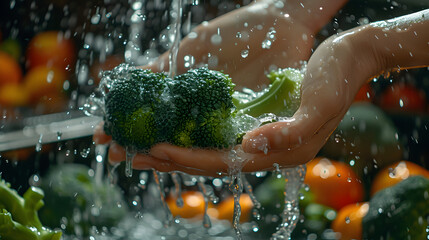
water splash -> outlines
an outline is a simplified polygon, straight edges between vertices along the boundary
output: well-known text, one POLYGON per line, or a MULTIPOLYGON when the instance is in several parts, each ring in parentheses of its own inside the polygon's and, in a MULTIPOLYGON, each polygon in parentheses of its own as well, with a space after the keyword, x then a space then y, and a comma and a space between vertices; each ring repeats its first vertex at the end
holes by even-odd
POLYGON ((176 201, 176 205, 181 208, 182 206, 183 208, 184 202, 182 196, 181 180, 179 174, 175 172, 174 172, 170 174, 175 187, 176 201))
POLYGON ((153 177, 158 189, 160 195, 160 199, 162 203, 163 208, 166 215, 166 220, 164 224, 166 226, 170 226, 173 221, 173 216, 166 202, 165 197, 164 184, 163 179, 159 172, 157 170, 153 170, 153 177))
POLYGON ((281 170, 282 175, 285 179, 286 183, 285 188, 285 204, 284 209, 282 215, 282 221, 277 232, 272 235, 272 240, 287 239, 291 239, 291 234, 295 227, 298 221, 299 217, 299 208, 298 204, 299 198, 299 190, 303 185, 304 178, 306 173, 306 165, 302 165, 292 168, 286 168, 281 170))
POLYGON ((96 158, 95 156, 96 161, 95 172, 95 176, 94 176, 96 184, 99 186, 101 186, 103 180, 104 170, 104 159, 106 155, 107 151, 107 146, 105 145, 96 145, 95 150, 96 158))
POLYGON ((133 173, 133 170, 132 165, 133 159, 137 152, 130 147, 126 147, 125 149, 126 151, 125 168, 125 176, 128 177, 132 177, 133 173))
POLYGON ((174 27, 174 39, 173 44, 170 50, 169 57, 169 72, 168 76, 173 78, 177 73, 177 58, 179 47, 181 35, 181 22, 183 9, 183 5, 182 0, 177 0, 177 7, 176 5, 177 10, 174 12, 177 12, 176 19, 174 27))
POLYGON ((205 228, 209 228, 212 226, 210 218, 207 212, 208 208, 209 198, 210 198, 210 194, 204 182, 205 182, 205 178, 204 177, 200 177, 198 183, 199 188, 201 193, 203 194, 204 200, 204 208, 203 221, 203 225, 205 228))
POLYGON ((239 202, 241 194, 243 190, 243 186, 241 176, 241 169, 230 169, 229 175, 230 179, 230 181, 229 188, 232 193, 234 200, 234 208, 233 213, 232 226, 235 230, 236 236, 239 240, 243 239, 242 232, 240 228, 241 207, 239 202))

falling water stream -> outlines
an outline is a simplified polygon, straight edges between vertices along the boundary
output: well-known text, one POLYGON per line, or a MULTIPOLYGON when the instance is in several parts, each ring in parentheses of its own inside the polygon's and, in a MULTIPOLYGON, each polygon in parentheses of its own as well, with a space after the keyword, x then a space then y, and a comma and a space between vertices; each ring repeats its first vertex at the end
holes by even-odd
MULTIPOLYGON (((253 192, 253 187, 247 180, 241 169, 247 162, 249 158, 247 154, 242 150, 241 146, 237 146, 228 152, 227 157, 223 160, 228 166, 228 177, 226 181, 233 196, 234 202, 232 225, 237 239, 243 239, 243 233, 240 224, 241 210, 239 199, 244 190, 249 196, 254 206, 253 215, 256 219, 261 219, 260 210, 261 206, 253 192)), ((299 217, 298 200, 298 190, 302 185, 303 177, 305 174, 305 166, 299 166, 295 168, 280 169, 275 167, 274 174, 284 177, 286 182, 285 195, 285 208, 282 216, 283 220, 277 231, 272 237, 274 239, 290 239, 290 235, 294 228, 299 217)), ((212 221, 207 213, 209 202, 217 203, 218 199, 215 195, 211 186, 207 185, 208 178, 200 176, 196 177, 181 173, 174 173, 169 174, 173 183, 176 196, 176 203, 179 207, 183 206, 183 202, 181 184, 188 182, 196 185, 204 197, 204 204, 205 202, 202 224, 207 230, 213 227, 212 221)), ((178 52, 180 44, 181 32, 181 24, 183 12, 183 4, 182 0, 177 0, 172 3, 174 26, 173 36, 169 54, 169 76, 174 77, 177 73, 178 52)), ((165 216, 164 226, 171 226, 174 219, 172 214, 166 202, 165 188, 163 174, 153 169, 152 174, 164 210, 165 216)), ((132 161, 137 151, 126 147, 125 172, 125 177, 133 177, 132 161)), ((102 172, 102 165, 104 161, 103 155, 106 151, 106 146, 97 146, 96 167, 96 178, 101 178, 102 172)), ((105 95, 105 90, 113 79, 104 79, 100 84, 101 95, 105 95)), ((261 145, 261 149, 266 155, 268 151, 265 139, 256 139, 255 144, 261 145)), ((268 114, 259 119, 254 119, 257 123, 254 127, 270 118, 281 119, 272 114, 268 114)), ((114 166, 108 173, 113 184, 115 177, 113 173, 118 166, 114 166)), ((141 175, 139 185, 146 190, 147 177, 147 173, 142 182, 141 175)), ((103 103, 96 99, 90 100, 103 108, 103 103)), ((133 31, 133 34, 139 34, 133 31)))

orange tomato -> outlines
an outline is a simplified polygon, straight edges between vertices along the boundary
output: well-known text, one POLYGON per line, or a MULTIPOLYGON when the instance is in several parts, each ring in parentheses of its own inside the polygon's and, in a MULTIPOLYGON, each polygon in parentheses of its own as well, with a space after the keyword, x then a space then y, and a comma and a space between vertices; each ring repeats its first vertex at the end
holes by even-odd
POLYGON ((6 53, 2 52, 0 52, 0 88, 2 85, 9 84, 17 84, 21 81, 22 77, 22 71, 18 63, 13 57, 6 53))
MULTIPOLYGON (((212 217, 223 220, 228 220, 232 222, 233 218, 234 208, 234 200, 233 196, 230 196, 223 200, 220 204, 216 206, 215 211, 211 210, 210 212, 209 210, 209 215, 212 217)), ((253 208, 253 203, 249 195, 244 193, 240 196, 239 204, 240 202, 241 211, 240 222, 244 222, 249 220, 251 215, 251 212, 253 208)))
POLYGON ((359 178, 349 165, 338 161, 330 160, 326 158, 315 158, 307 164, 307 171, 304 182, 308 185, 315 198, 315 202, 331 207, 338 210, 347 205, 350 204, 363 201, 364 195, 364 187, 359 178))
POLYGON ((415 163, 407 161, 401 161, 382 169, 376 176, 372 182, 371 189, 371 195, 373 195, 377 192, 383 189, 394 185, 407 178, 411 176, 420 175, 424 176, 429 178, 429 170, 426 169, 415 163))
POLYGON ((45 32, 42 32, 38 34, 31 40, 27 49, 26 55, 28 67, 30 69, 38 66, 55 67, 64 70, 67 68, 73 67, 75 60, 75 47, 73 41, 70 39, 66 38, 62 32, 54 31, 49 31, 45 32))
POLYGON ((204 215, 205 206, 204 197, 202 193, 194 191, 187 191, 182 193, 183 202, 183 206, 181 207, 177 206, 176 202, 177 198, 175 197, 170 197, 166 199, 166 203, 167 203, 173 216, 176 217, 181 216, 179 217, 186 218, 193 218, 197 217, 202 218, 200 217, 204 215))
POLYGON ((360 89, 356 95, 354 101, 357 102, 363 101, 366 102, 372 102, 372 101, 374 97, 374 92, 370 84, 369 83, 365 83, 360 89))
POLYGON ((331 222, 331 227, 333 231, 342 234, 340 239, 345 240, 358 239, 362 239, 362 220, 367 213, 369 208, 369 203, 365 202, 363 203, 356 203, 345 206, 339 210, 336 217, 332 223, 331 222))
POLYGON ((32 69, 28 72, 24 78, 24 87, 28 93, 29 97, 32 102, 36 103, 43 97, 61 93, 63 88, 64 81, 67 79, 65 73, 57 68, 52 68, 44 66, 39 66, 32 69))
POLYGON ((0 104, 4 107, 17 107, 26 106, 28 103, 29 99, 27 91, 24 88, 21 84, 8 84, 1 87, 0 88, 0 104))

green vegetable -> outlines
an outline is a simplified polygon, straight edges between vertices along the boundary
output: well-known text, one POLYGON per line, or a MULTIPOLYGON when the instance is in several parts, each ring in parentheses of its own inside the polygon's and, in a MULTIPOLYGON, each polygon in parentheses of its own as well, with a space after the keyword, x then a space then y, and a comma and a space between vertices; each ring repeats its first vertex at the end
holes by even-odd
POLYGON ((149 70, 138 69, 122 63, 113 70, 104 73, 103 81, 108 88, 105 98, 105 132, 121 145, 135 150, 144 151, 149 149, 156 143, 165 142, 184 147, 215 148, 221 149, 230 147, 240 142, 244 132, 252 128, 252 119, 266 113, 272 113, 282 116, 290 116, 297 109, 299 102, 299 92, 302 75, 298 70, 286 69, 270 73, 267 77, 272 81, 270 86, 265 92, 255 93, 249 90, 245 93, 234 92, 235 85, 230 77, 223 73, 205 68, 193 69, 172 79, 161 73, 154 73, 149 70))
MULTIPOLYGON (((261 214, 264 217, 260 219, 254 219, 260 228, 259 234, 260 239, 268 239, 280 224, 282 220, 280 217, 283 211, 285 195, 284 194, 286 182, 284 178, 279 178, 275 176, 270 176, 260 185, 255 190, 255 195, 262 207, 261 214)), ((292 234, 292 239, 306 239, 306 235, 311 234, 315 234, 320 237, 330 224, 336 216, 336 211, 329 207, 314 202, 314 196, 312 192, 304 187, 300 189, 299 208, 303 219, 298 222, 292 234)))
POLYGON ((369 205, 369 209, 367 214, 363 219, 362 223, 363 227, 363 239, 370 239, 400 240, 407 239, 427 239, 429 222, 429 179, 422 176, 414 176, 408 178, 393 186, 380 191, 371 198, 369 205))
POLYGON ((286 69, 279 69, 275 71, 271 71, 267 76, 270 81, 270 86, 255 97, 247 100, 243 95, 238 93, 234 99, 234 103, 237 109, 242 113, 248 114, 254 117, 258 117, 266 113, 273 113, 279 116, 292 116, 299 107, 300 99, 300 92, 301 82, 303 75, 301 72, 295 69, 288 68, 286 69))
POLYGON ((0 178, 0 239, 5 240, 59 240, 63 232, 56 230, 53 231, 44 227, 39 219, 37 212, 44 204, 42 200, 44 196, 43 192, 40 188, 34 187, 29 188, 24 194, 23 197, 19 196, 17 192, 9 187, 11 185, 0 178))
POLYGON ((397 130, 394 124, 384 112, 378 107, 370 103, 355 103, 350 108, 337 128, 322 149, 322 155, 334 159, 343 160, 350 164, 356 172, 364 181, 369 179, 367 175, 372 173, 376 170, 401 160, 402 156, 402 147, 397 135, 397 130))
POLYGON ((51 169, 47 176, 43 177, 41 187, 44 191, 46 196, 45 198, 46 206, 40 209, 40 217, 49 227, 58 227, 62 226, 66 233, 81 236, 88 236, 90 229, 94 226, 98 228, 106 227, 109 228, 115 226, 127 214, 128 210, 121 191, 116 185, 112 185, 107 179, 103 179, 97 180, 90 175, 91 169, 84 165, 80 164, 62 164, 51 169))

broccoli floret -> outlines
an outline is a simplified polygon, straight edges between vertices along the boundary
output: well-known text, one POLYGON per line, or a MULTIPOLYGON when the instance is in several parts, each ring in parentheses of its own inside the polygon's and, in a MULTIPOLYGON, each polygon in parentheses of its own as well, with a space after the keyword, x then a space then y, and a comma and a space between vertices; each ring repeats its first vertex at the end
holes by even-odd
POLYGON ((429 179, 422 176, 412 176, 393 186, 380 191, 372 197, 369 203, 369 208, 368 212, 362 221, 363 235, 363 239, 384 239, 388 240, 405 239, 426 239, 428 235, 429 198, 429 179))
POLYGON ((198 68, 200 69, 191 70, 184 74, 174 77, 174 83, 170 89, 176 109, 176 116, 179 118, 185 117, 183 120, 179 120, 176 130, 173 134, 173 138, 171 142, 176 145, 187 147, 191 146, 204 148, 208 147, 221 148, 231 145, 230 139, 226 138, 222 126, 234 113, 235 107, 232 101, 232 95, 235 86, 229 76, 220 72, 210 70, 206 68, 198 68))
POLYGON ((289 116, 296 110, 299 103, 299 91, 302 75, 298 70, 288 69, 270 73, 268 77, 271 81, 270 88, 262 93, 240 94, 234 90, 235 85, 227 74, 205 68, 193 69, 172 79, 161 73, 154 73, 149 70, 142 70, 122 64, 103 76, 111 81, 105 85, 110 86, 105 98, 106 107, 105 126, 106 133, 112 135, 113 139, 123 146, 131 147, 141 151, 147 150, 156 143, 165 142, 184 147, 213 148, 227 148, 239 143, 244 131, 250 129, 237 125, 249 116, 257 117, 264 113, 272 113, 283 116, 289 116))
POLYGON ((20 240, 24 239, 29 240, 58 240, 61 238, 62 232, 57 230, 53 231, 43 226, 39 219, 37 211, 44 205, 43 199, 44 195, 43 191, 39 188, 35 187, 31 187, 24 193, 23 197, 19 196, 17 192, 10 188, 10 184, 6 183, 4 180, 0 179, 0 239, 9 240, 20 240))
POLYGON ((130 67, 127 65, 120 65, 113 71, 105 73, 105 78, 114 79, 110 84, 109 82, 110 87, 105 99, 106 112, 105 117, 105 129, 106 133, 111 134, 114 140, 124 146, 132 146, 138 149, 149 149, 153 144, 162 140, 162 120, 164 116, 163 112, 168 112, 167 105, 163 105, 162 96, 167 87, 167 79, 165 75, 161 73, 154 73, 149 70, 143 70, 130 67))

